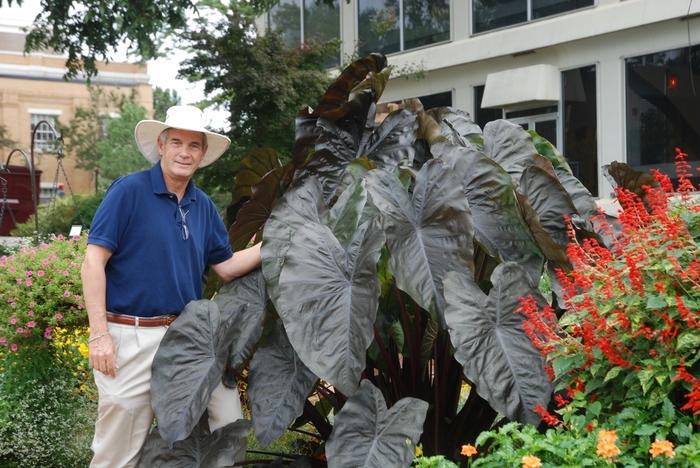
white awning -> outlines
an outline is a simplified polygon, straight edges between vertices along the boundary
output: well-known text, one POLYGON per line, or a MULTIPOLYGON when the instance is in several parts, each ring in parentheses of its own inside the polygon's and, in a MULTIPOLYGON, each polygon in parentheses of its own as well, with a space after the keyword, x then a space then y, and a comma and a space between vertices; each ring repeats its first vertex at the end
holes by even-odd
POLYGON ((487 78, 483 98, 481 104, 481 108, 504 108, 510 110, 520 110, 557 104, 561 96, 561 75, 559 70, 552 65, 540 64, 531 66, 507 70, 489 74, 487 78))

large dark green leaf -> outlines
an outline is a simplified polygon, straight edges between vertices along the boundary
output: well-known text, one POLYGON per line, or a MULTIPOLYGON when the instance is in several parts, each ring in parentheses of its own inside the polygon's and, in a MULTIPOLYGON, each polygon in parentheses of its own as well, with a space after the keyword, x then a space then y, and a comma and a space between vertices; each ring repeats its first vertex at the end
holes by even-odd
POLYGON ((408 294, 423 308, 440 317, 444 308, 444 300, 442 290, 442 278, 447 271, 459 271, 466 275, 473 272, 473 230, 470 217, 470 211, 460 182, 441 160, 431 160, 425 164, 417 175, 412 196, 407 193, 394 173, 383 170, 370 171, 367 176, 367 187, 374 205, 378 208, 386 234, 390 255, 390 267, 396 279, 397 286, 408 294))
POLYGON ((410 465, 415 455, 415 446, 423 431, 423 425, 429 404, 419 399, 408 397, 398 400, 388 411, 385 399, 379 390, 367 380, 362 380, 359 391, 348 400, 335 418, 333 431, 326 444, 326 451, 330 468, 369 468, 406 467, 410 465))
POLYGON ((597 213, 597 206, 590 192, 579 180, 564 169, 555 167, 555 172, 560 182, 569 195, 577 211, 584 219, 588 219, 597 213))
POLYGON ((511 176, 496 163, 480 152, 470 149, 447 144, 437 144, 432 147, 433 153, 445 162, 462 179, 472 216, 476 239, 485 249, 490 256, 505 261, 513 261, 525 266, 533 282, 537 282, 541 274, 544 261, 542 254, 531 235, 520 211, 511 176))
POLYGON ((303 411, 305 401, 318 379, 300 360, 289 342, 280 322, 274 329, 266 345, 258 349, 251 362, 247 393, 251 404, 252 416, 256 435, 261 445, 265 447, 272 441, 282 435, 287 428, 303 411))
POLYGON ((169 327, 160 344, 153 361, 151 384, 152 406, 159 424, 159 430, 164 440, 170 444, 187 438, 205 411, 212 392, 220 382, 231 342, 237 330, 228 322, 235 314, 228 317, 222 316, 216 303, 208 300, 191 301, 174 323, 169 327))
POLYGON ((271 148, 255 148, 245 155, 241 160, 239 169, 234 180, 234 187, 232 195, 231 202, 235 203, 240 199, 244 197, 251 197, 253 192, 253 187, 269 172, 281 166, 279 161, 277 152, 271 148))
POLYGON ((370 159, 379 163, 380 167, 395 167, 402 161, 411 161, 414 153, 413 143, 416 137, 417 122, 415 114, 406 110, 399 110, 388 115, 382 122, 369 136, 365 145, 360 148, 358 156, 366 155, 370 159))
POLYGON ((448 329, 455 351, 455 357, 463 367, 464 375, 475 384, 477 393, 488 402, 493 408, 510 419, 537 424, 541 419, 532 411, 537 404, 547 406, 552 388, 544 369, 544 360, 524 332, 522 326, 523 316, 514 312, 520 307, 519 298, 531 294, 543 305, 545 301, 529 280, 525 270, 515 263, 508 262, 500 265, 495 269, 491 279, 493 286, 487 297, 472 280, 456 272, 447 273, 445 280, 445 293, 448 306, 445 312, 448 329))
POLYGON ((483 131, 484 145, 484 152, 510 174, 517 186, 523 170, 534 163, 533 158, 538 154, 531 137, 521 126, 508 121, 499 119, 486 124, 483 131))
POLYGON ((648 172, 639 171, 633 168, 628 164, 616 161, 613 161, 611 164, 603 166, 604 172, 608 180, 614 188, 619 187, 626 189, 642 197, 646 196, 643 186, 658 186, 658 184, 652 175, 648 172))
POLYGON ((296 181, 276 204, 264 228, 263 235, 263 243, 261 251, 262 261, 262 270, 266 280, 267 292, 275 304, 279 296, 278 292, 279 276, 294 233, 301 227, 310 222, 320 223, 320 218, 326 209, 322 199, 322 189, 317 179, 312 176, 296 181))
POLYGON ((259 269, 222 286, 213 300, 217 304, 222 315, 231 318, 228 320, 234 329, 232 337, 232 343, 226 368, 227 385, 231 386, 235 385, 235 375, 239 373, 253 354, 256 345, 262 333, 267 297, 264 277, 259 269))
POLYGON ((431 108, 426 113, 432 117, 440 126, 441 135, 445 137, 453 144, 467 147, 471 146, 468 137, 471 135, 481 135, 483 130, 473 121, 468 113, 459 109, 448 107, 431 108))
POLYGON ((548 159, 554 168, 560 168, 573 175, 571 168, 563 155, 558 151, 556 147, 547 140, 538 134, 533 130, 529 130, 528 132, 538 153, 548 159))
MULTIPOLYGON (((368 220, 367 216, 372 216, 377 211, 367 210, 367 192, 364 179, 360 179, 348 187, 338 198, 336 202, 324 218, 323 223, 329 227, 342 246, 346 248, 350 242, 357 228, 361 222, 368 220)), ((370 203, 369 207, 373 207, 370 203)))
POLYGON ((138 468, 205 468, 228 467, 245 459, 247 440, 247 434, 250 427, 250 422, 242 419, 229 424, 210 433, 208 425, 208 416, 206 412, 189 437, 182 441, 176 442, 171 449, 167 442, 161 438, 157 429, 152 430, 142 448, 138 468))
POLYGON ((378 305, 379 285, 376 268, 384 237, 376 222, 369 221, 359 226, 347 248, 343 248, 328 227, 319 223, 309 222, 297 229, 285 256, 279 280, 279 293, 274 305, 283 321, 290 341, 304 363, 317 375, 335 386, 346 395, 351 395, 356 390, 360 375, 365 367, 366 351, 372 341, 374 324, 378 305))
POLYGON ((543 227, 540 221, 539 216, 526 197, 518 192, 516 192, 517 199, 525 223, 528 227, 533 238, 546 259, 551 262, 554 262, 560 265, 569 265, 569 260, 565 248, 558 244, 543 227))
POLYGON ((530 166, 524 171, 520 180, 519 190, 526 198, 537 214, 540 224, 549 235, 560 247, 566 248, 568 241, 565 218, 579 215, 570 197, 557 178, 538 166, 530 166))

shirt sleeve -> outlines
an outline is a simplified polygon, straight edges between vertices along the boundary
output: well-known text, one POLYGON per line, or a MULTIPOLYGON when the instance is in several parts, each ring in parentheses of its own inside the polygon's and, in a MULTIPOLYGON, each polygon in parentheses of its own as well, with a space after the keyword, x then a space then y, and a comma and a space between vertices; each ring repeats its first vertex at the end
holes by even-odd
POLYGON ((207 265, 214 265, 227 260, 233 256, 233 252, 229 242, 229 237, 222 219, 217 212, 213 202, 210 201, 211 225, 212 229, 209 239, 206 260, 207 265))
POLYGON ((130 199, 130 192, 127 188, 122 179, 116 179, 108 189, 103 200, 99 206, 91 223, 87 243, 103 246, 113 252, 119 247, 120 241, 128 223, 129 215, 129 207, 132 205, 130 199))

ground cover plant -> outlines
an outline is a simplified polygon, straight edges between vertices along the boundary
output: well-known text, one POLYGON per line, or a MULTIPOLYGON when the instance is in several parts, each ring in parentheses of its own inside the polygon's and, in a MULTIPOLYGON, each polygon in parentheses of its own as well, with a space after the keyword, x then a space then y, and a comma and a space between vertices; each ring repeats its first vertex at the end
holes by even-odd
MULTIPOLYGON (((313 108, 305 108, 297 115, 292 161, 282 166, 270 152, 260 151, 243 163, 234 194, 247 201, 231 200, 235 219, 229 235, 236 250, 254 239, 263 241, 263 269, 222 287, 211 301, 193 302, 165 336, 154 365, 153 393, 164 396, 153 404, 160 424, 152 439, 157 446, 170 445, 199 461, 209 456, 209 444, 217 444, 221 434, 203 434, 199 426, 207 397, 222 376, 231 385, 236 373, 249 366, 248 389, 254 432, 263 448, 288 430, 310 423, 318 443, 312 456, 284 455, 280 463, 340 466, 410 465, 418 443, 426 455, 441 454, 458 461, 464 444, 474 444, 481 433, 492 427, 499 413, 509 420, 539 424, 538 405, 547 408, 553 386, 546 373, 544 360, 525 333, 521 317, 515 313, 520 297, 532 295, 540 305, 546 304, 536 288, 542 276, 557 268, 569 269, 565 216, 575 221, 578 236, 595 237, 595 202, 550 143, 506 121, 492 122, 482 130, 463 112, 446 107, 425 112, 415 101, 376 124, 375 108, 390 74, 384 56, 374 54, 348 66, 313 108), (471 390, 461 399, 464 384, 471 390), (207 323, 206 331, 193 325, 207 323)), ((168 458, 167 451, 148 450, 143 466, 159 466, 168 458)), ((245 427, 220 428, 245 438, 245 427)), ((564 301, 556 277, 551 278, 555 296, 564 301)))

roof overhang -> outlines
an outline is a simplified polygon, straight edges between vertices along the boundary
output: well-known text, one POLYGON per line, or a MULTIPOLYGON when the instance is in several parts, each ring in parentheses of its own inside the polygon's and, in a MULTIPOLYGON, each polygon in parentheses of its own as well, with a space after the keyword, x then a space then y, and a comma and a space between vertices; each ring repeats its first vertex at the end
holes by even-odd
POLYGON ((488 74, 481 106, 483 108, 503 108, 509 110, 519 110, 556 104, 560 101, 561 93, 561 75, 559 70, 552 65, 540 64, 526 67, 511 69, 495 73, 488 74))

